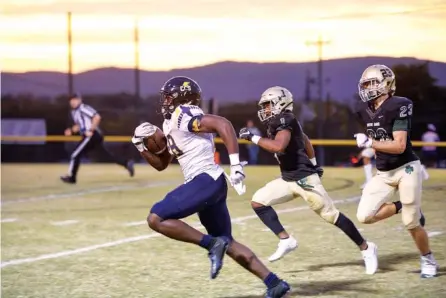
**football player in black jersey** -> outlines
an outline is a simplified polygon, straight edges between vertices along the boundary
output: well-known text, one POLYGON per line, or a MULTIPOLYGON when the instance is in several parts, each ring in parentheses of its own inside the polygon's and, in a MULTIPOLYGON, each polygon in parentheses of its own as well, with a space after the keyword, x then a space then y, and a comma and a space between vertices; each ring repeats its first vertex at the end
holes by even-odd
POLYGON ((363 148, 373 148, 376 152, 376 163, 377 173, 364 188, 357 212, 357 217, 360 222, 370 224, 392 216, 401 210, 403 223, 411 234, 421 254, 421 277, 426 278, 437 276, 437 264, 431 252, 428 237, 426 232, 420 223, 421 215, 422 171, 419 159, 413 152, 410 138, 411 120, 413 109, 413 104, 411 100, 403 97, 394 96, 396 88, 395 81, 395 76, 392 70, 384 65, 372 65, 363 72, 358 85, 360 97, 362 101, 358 103, 357 116, 361 119, 366 131, 355 135, 358 147, 363 148), (392 203, 387 203, 398 189, 400 201, 392 203))
POLYGON ((360 248, 365 264, 367 274, 375 274, 378 265, 377 256, 377 246, 371 242, 367 242, 361 235, 351 220, 337 210, 332 200, 325 190, 318 176, 322 176, 322 169, 317 166, 313 148, 308 138, 304 133, 298 121, 292 112, 293 108, 293 101, 292 94, 285 88, 276 86, 268 89, 263 93, 259 102, 258 118, 268 127, 268 138, 263 138, 252 134, 244 127, 240 132, 240 138, 249 140, 266 150, 275 154, 280 166, 281 177, 270 182, 256 192, 252 199, 251 205, 255 212, 266 226, 272 230, 280 239, 277 251, 268 259, 275 262, 297 247, 297 242, 295 238, 289 235, 280 222, 276 212, 271 206, 289 201, 296 198, 302 198, 307 202, 310 208, 326 221, 337 226, 360 248))

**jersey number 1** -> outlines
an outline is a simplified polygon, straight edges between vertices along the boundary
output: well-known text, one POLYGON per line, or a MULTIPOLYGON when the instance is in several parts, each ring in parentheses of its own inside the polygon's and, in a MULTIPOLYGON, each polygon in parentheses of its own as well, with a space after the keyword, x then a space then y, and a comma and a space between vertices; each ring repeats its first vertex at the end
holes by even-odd
POLYGON ((178 147, 175 142, 171 135, 168 135, 166 136, 167 140, 167 145, 169 150, 171 154, 176 156, 177 157, 181 156, 183 153, 178 147))

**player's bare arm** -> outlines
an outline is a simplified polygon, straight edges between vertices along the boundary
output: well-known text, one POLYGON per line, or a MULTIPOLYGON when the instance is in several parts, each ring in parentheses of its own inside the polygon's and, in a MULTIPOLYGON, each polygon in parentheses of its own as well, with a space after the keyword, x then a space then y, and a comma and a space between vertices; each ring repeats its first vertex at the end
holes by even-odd
POLYGON ((393 134, 393 140, 385 141, 379 141, 373 140, 372 144, 372 148, 373 148, 378 151, 391 154, 400 154, 404 152, 406 148, 407 136, 407 131, 394 131, 393 134))
POLYGON ((230 122, 230 121, 223 117, 208 114, 202 116, 200 120, 196 119, 196 132, 217 133, 219 134, 227 148, 229 154, 238 154, 239 150, 237 138, 234 128, 230 122))
POLYGON ((310 160, 314 158, 315 158, 315 152, 310 140, 308 136, 304 133, 303 136, 305 144, 305 150, 310 160))
MULTIPOLYGON (((272 153, 279 153, 284 152, 288 145, 290 141, 291 137, 291 131, 286 129, 278 132, 274 139, 262 138, 258 139, 257 145, 266 150, 272 153)), ((254 140, 255 137, 253 137, 253 142, 256 143, 254 140)))
POLYGON ((161 153, 157 155, 146 150, 140 152, 140 154, 146 161, 148 163, 158 171, 162 171, 166 169, 172 160, 173 158, 169 152, 168 150, 165 150, 161 153))

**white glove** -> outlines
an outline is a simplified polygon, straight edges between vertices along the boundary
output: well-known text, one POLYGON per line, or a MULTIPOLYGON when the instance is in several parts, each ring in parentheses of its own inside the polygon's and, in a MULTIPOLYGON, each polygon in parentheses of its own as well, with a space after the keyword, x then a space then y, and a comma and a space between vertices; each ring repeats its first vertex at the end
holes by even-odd
POLYGON ((355 139, 356 137, 357 146, 360 148, 370 148, 372 145, 372 139, 370 138, 366 135, 362 133, 359 133, 354 135, 355 139))
POLYGON ((139 152, 148 151, 144 144, 144 138, 147 138, 153 135, 156 131, 157 127, 147 122, 144 122, 137 127, 135 128, 134 135, 132 138, 132 142, 139 152))
POLYGON ((240 164, 236 165, 234 165, 230 166, 230 180, 232 185, 234 185, 238 184, 244 180, 245 179, 245 175, 243 171, 243 166, 240 164))
POLYGON ((144 144, 144 138, 139 138, 134 136, 133 138, 132 136, 132 142, 136 148, 139 152, 148 151, 144 144))
POLYGON ((134 133, 134 137, 139 138, 147 138, 155 134, 155 133, 158 128, 158 127, 150 123, 146 122, 145 122, 136 127, 134 133))

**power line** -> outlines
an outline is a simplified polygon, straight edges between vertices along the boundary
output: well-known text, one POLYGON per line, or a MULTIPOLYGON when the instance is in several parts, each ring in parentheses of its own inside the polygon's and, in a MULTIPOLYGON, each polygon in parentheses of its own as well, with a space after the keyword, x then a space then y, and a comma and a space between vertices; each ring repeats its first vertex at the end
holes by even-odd
MULTIPOLYGON (((328 40, 324 40, 320 35, 317 41, 307 41, 306 44, 308 46, 316 46, 318 50, 318 81, 317 79, 318 87, 318 96, 320 103, 318 106, 318 112, 319 118, 317 129, 317 135, 319 139, 323 139, 323 127, 325 119, 324 113, 323 100, 324 96, 323 95, 323 62, 322 64, 323 58, 323 47, 331 43, 332 42, 328 40)), ((317 149, 318 156, 317 158, 320 165, 323 166, 324 164, 324 147, 320 145, 317 149)))
POLYGON ((366 12, 352 13, 329 16, 312 18, 318 20, 338 20, 347 19, 368 18, 384 16, 390 16, 407 15, 416 14, 422 12, 426 12, 433 11, 437 12, 439 11, 446 10, 446 4, 437 5, 410 10, 399 11, 393 12, 376 12, 370 13, 366 12))

